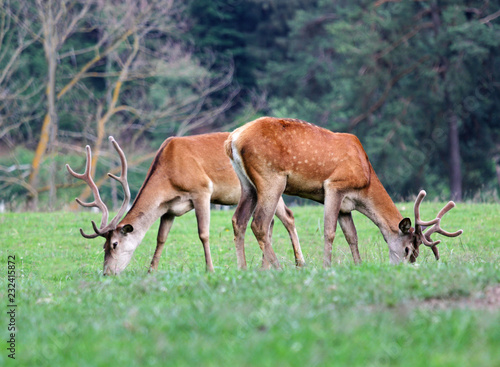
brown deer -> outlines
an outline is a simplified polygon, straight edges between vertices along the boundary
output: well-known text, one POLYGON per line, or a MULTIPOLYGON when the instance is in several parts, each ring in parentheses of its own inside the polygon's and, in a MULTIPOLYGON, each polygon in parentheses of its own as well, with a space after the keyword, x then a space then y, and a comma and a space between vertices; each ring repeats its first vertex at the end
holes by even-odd
MULTIPOLYGON (((183 137, 170 137, 164 141, 150 167, 145 180, 132 206, 124 218, 120 221, 130 201, 130 192, 127 180, 127 163, 125 155, 115 140, 110 136, 110 140, 120 157, 122 173, 120 177, 108 174, 112 178, 120 182, 124 191, 124 201, 115 217, 108 223, 108 209, 100 197, 99 191, 91 176, 91 148, 86 146, 87 159, 85 173, 77 174, 66 164, 69 173, 78 179, 84 180, 91 188, 94 196, 94 202, 85 203, 77 199, 78 203, 85 207, 98 207, 103 214, 99 228, 92 220, 93 234, 87 234, 80 229, 81 234, 86 238, 105 237, 104 275, 117 274, 124 270, 130 261, 135 250, 152 224, 161 217, 157 240, 157 245, 150 267, 150 271, 157 269, 160 257, 174 218, 183 215, 194 208, 196 214, 199 236, 204 248, 207 271, 213 271, 209 242, 210 203, 229 205, 237 204, 240 197, 240 184, 228 158, 224 152, 224 142, 230 133, 213 133, 202 135, 183 137)), ((293 214, 280 198, 277 205, 276 216, 282 221, 289 233, 294 251, 297 266, 305 265, 295 227, 293 214)), ((269 266, 263 257, 263 267, 269 266)))
POLYGON ((430 235, 435 232, 451 237, 460 235, 462 230, 452 233, 443 231, 440 227, 441 217, 455 205, 452 201, 442 209, 434 220, 426 222, 420 220, 419 207, 425 195, 425 191, 421 191, 415 203, 416 228, 411 227, 411 220, 402 216, 379 180, 358 138, 352 134, 335 133, 300 120, 263 117, 246 124, 232 132, 225 144, 226 151, 241 182, 242 194, 233 218, 233 225, 239 266, 245 268, 244 247, 244 232, 253 213, 251 228, 268 262, 275 268, 281 268, 269 240, 270 223, 282 193, 307 198, 324 204, 324 267, 331 267, 332 246, 338 220, 350 247, 355 263, 361 263, 358 247, 358 239, 351 212, 358 209, 378 226, 389 247, 390 261, 395 264, 404 260, 415 261, 421 243, 431 247, 438 260, 439 256, 436 245, 441 241, 432 242, 430 235), (433 226, 425 232, 426 227, 433 226))

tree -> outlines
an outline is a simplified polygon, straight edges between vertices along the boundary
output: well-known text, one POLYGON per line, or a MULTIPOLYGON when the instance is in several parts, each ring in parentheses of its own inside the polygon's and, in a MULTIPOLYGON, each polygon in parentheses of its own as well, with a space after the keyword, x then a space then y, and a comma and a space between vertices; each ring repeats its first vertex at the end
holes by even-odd
POLYGON ((274 97, 269 100, 273 114, 293 116, 314 121, 332 129, 356 133, 361 138, 375 166, 392 193, 407 196, 425 185, 434 194, 450 195, 454 200, 461 200, 464 181, 467 191, 477 191, 486 182, 492 182, 494 172, 488 156, 490 149, 481 149, 472 156, 467 146, 484 139, 492 125, 486 117, 492 110, 498 84, 498 72, 493 66, 498 58, 499 40, 496 9, 490 2, 478 1, 408 1, 404 2, 382 1, 375 2, 359 0, 353 3, 320 1, 305 11, 298 11, 290 25, 288 58, 283 62, 267 62, 267 78, 261 84, 274 97), (487 96, 471 111, 467 103, 475 98, 477 90, 488 90, 487 96), (467 166, 476 165, 474 172, 461 168, 464 160, 467 166), (475 125, 481 127, 472 133, 467 127, 475 120, 475 125), (473 174, 483 178, 482 182, 472 181, 473 174), (447 185, 443 180, 444 172, 449 172, 447 185))
MULTIPOLYGON (((0 134, 0 140, 10 149, 14 149, 16 142, 23 138, 21 131, 30 132, 30 124, 39 117, 36 111, 42 100, 40 96, 43 88, 39 86, 35 77, 25 71, 25 65, 22 60, 26 50, 39 41, 41 36, 41 31, 33 31, 24 21, 30 17, 30 7, 25 3, 13 3, 9 1, 3 1, 0 10, 0 134)), ((26 191, 32 194, 36 194, 35 190, 26 182, 26 178, 29 173, 29 166, 16 161, 13 165, 6 167, 0 166, 0 186, 1 192, 8 197, 14 196, 16 191, 11 189, 19 185, 26 191)))
POLYGON ((37 33, 32 32, 25 24, 19 25, 20 19, 25 18, 29 12, 29 8, 24 4, 20 4, 16 7, 11 6, 10 1, 4 1, 0 10, 0 85, 0 125, 2 129, 0 132, 0 139, 4 139, 11 146, 13 145, 12 136, 20 126, 30 121, 26 119, 19 119, 19 115, 15 116, 15 112, 25 107, 22 102, 33 98, 40 92, 40 88, 33 87, 34 79, 22 74, 21 70, 20 60, 23 53, 29 47, 40 39, 41 31, 37 33))
MULTIPOLYGON (((47 65, 46 100, 46 112, 40 138, 34 158, 32 162, 32 168, 29 180, 29 185, 36 188, 41 158, 49 146, 50 154, 55 154, 55 149, 57 134, 56 85, 56 72, 58 61, 58 56, 59 50, 76 29, 79 22, 85 17, 91 6, 92 2, 88 1, 81 3, 74 0, 63 1, 43 0, 36 0, 37 15, 41 26, 43 36, 42 41, 46 59, 47 65)), ((56 167, 53 161, 50 171, 50 194, 49 205, 51 210, 56 195, 55 182, 55 175, 56 167)), ((37 197, 31 196, 28 197, 35 200, 35 206, 37 197)))
POLYGON ((114 135, 125 134, 134 145, 144 137, 162 141, 167 137, 163 134, 185 134, 214 123, 218 115, 228 108, 237 91, 231 84, 233 71, 232 64, 221 65, 216 69, 208 56, 204 62, 194 58, 189 46, 180 37, 185 27, 181 3, 173 0, 151 1, 85 1, 69 0, 64 2, 38 1, 35 13, 30 14, 30 30, 40 30, 43 35, 39 41, 44 47, 46 73, 45 117, 42 124, 30 175, 27 184, 35 200, 37 192, 51 191, 49 203, 55 203, 55 189, 66 185, 62 170, 58 168, 55 157, 60 150, 72 149, 71 139, 87 141, 94 147, 93 167, 101 155, 102 144, 107 131, 114 131, 114 135), (48 151, 47 162, 52 167, 46 187, 38 179, 41 165, 48 151), (218 91, 224 97, 221 103, 214 104, 210 95, 218 91))

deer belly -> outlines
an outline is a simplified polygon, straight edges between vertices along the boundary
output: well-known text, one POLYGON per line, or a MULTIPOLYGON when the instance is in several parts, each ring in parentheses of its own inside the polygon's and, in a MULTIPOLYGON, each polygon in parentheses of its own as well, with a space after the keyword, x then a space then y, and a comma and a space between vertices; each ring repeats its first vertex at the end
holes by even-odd
POLYGON ((320 202, 324 202, 324 193, 323 182, 319 180, 314 180, 306 179, 299 174, 290 174, 287 180, 287 184, 285 188, 284 193, 288 195, 297 196, 309 199, 320 202))
POLYGON ((215 204, 228 205, 234 205, 238 204, 241 194, 241 190, 239 185, 231 185, 215 185, 214 190, 211 197, 211 203, 215 204))

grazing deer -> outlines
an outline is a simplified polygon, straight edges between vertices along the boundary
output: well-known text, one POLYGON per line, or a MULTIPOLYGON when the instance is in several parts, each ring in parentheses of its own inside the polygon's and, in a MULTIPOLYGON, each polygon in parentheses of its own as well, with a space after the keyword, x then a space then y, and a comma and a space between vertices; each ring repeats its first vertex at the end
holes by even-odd
MULTIPOLYGON (((86 203, 76 199, 79 204, 85 207, 98 207, 102 213, 100 228, 92 220, 93 234, 87 234, 80 230, 83 237, 90 238, 101 236, 106 239, 104 246, 104 275, 119 274, 129 263, 135 250, 152 224, 161 217, 157 240, 157 245, 150 267, 150 271, 157 269, 160 257, 174 218, 182 215, 195 208, 199 236, 204 248, 207 271, 214 271, 210 253, 209 240, 210 203, 229 205, 237 204, 240 197, 240 184, 224 151, 223 144, 230 133, 214 133, 187 137, 170 137, 164 141, 150 167, 145 180, 131 208, 124 218, 120 221, 130 201, 130 192, 127 180, 127 162, 123 151, 111 136, 110 140, 121 158, 121 176, 108 175, 121 183, 124 191, 124 201, 115 217, 108 223, 108 209, 100 197, 99 191, 91 176, 91 148, 86 146, 87 159, 85 173, 77 174, 66 164, 69 173, 78 179, 84 180, 91 188, 94 196, 94 202, 86 203)), ((302 266, 304 261, 295 227, 293 214, 285 205, 282 199, 278 199, 276 216, 282 221, 289 233, 294 251, 297 266, 302 266)), ((269 266, 263 257, 263 267, 269 266)))
POLYGON ((358 138, 352 134, 335 133, 300 120, 263 117, 246 124, 232 132, 225 144, 226 153, 230 158, 241 183, 242 195, 233 217, 233 224, 239 267, 245 268, 244 245, 244 232, 253 213, 252 230, 268 262, 275 268, 281 267, 269 241, 270 224, 280 198, 283 193, 307 198, 324 204, 324 267, 331 267, 332 246, 338 220, 351 250, 355 263, 361 263, 358 247, 358 239, 351 212, 358 209, 378 226, 389 247, 390 261, 395 264, 403 260, 415 261, 421 243, 431 247, 438 260, 439 256, 436 245, 441 241, 432 242, 430 235, 435 232, 451 237, 459 236, 463 230, 452 233, 445 232, 440 227, 441 217, 455 205, 452 201, 442 209, 434 220, 426 222, 420 220, 419 207, 425 195, 425 191, 421 191, 415 203, 416 227, 412 227, 410 218, 403 218, 376 175, 358 138), (425 232, 426 226, 433 226, 425 232))

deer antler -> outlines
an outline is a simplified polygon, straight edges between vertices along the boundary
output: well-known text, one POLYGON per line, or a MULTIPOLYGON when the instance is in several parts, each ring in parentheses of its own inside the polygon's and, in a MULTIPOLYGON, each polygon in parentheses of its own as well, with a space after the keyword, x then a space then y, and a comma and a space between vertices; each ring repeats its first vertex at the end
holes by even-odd
POLYGON ((114 230, 121 218, 125 213, 130 202, 131 195, 128 183, 127 174, 128 168, 127 161, 125 155, 123 151, 115 140, 111 135, 109 139, 115 148, 118 153, 120 157, 121 163, 121 173, 120 178, 108 172, 108 176, 114 179, 120 183, 124 191, 124 200, 117 214, 113 219, 108 226, 112 230, 114 230))
POLYGON ((106 233, 116 228, 119 221, 125 212, 130 201, 130 191, 127 179, 127 163, 125 155, 123 151, 111 135, 109 139, 120 156, 121 164, 121 176, 118 177, 108 172, 108 176, 118 181, 122 185, 124 192, 124 200, 116 216, 115 216, 108 225, 107 223, 109 212, 107 207, 100 197, 99 190, 91 176, 91 150, 90 146, 86 145, 86 166, 84 174, 79 174, 73 171, 67 163, 66 167, 69 173, 76 178, 82 180, 88 184, 91 189, 94 196, 94 201, 88 203, 84 202, 77 198, 75 199, 81 206, 88 207, 96 207, 100 209, 102 213, 102 217, 99 229, 98 229, 94 221, 91 221, 95 233, 89 235, 84 233, 80 227, 80 232, 84 238, 94 238, 98 236, 105 236, 106 233))
POLYGON ((464 230, 459 230, 455 232, 447 232, 440 227, 440 223, 443 216, 450 210, 455 207, 455 203, 452 201, 449 202, 440 210, 435 219, 428 221, 422 221, 420 218, 420 205, 426 195, 425 191, 422 189, 416 199, 414 208, 415 220, 415 233, 416 235, 422 243, 431 248, 437 260, 439 259, 439 253, 437 247, 441 240, 432 241, 431 235, 436 232, 448 237, 455 237, 462 234, 464 230), (428 226, 432 226, 428 230, 428 226))

